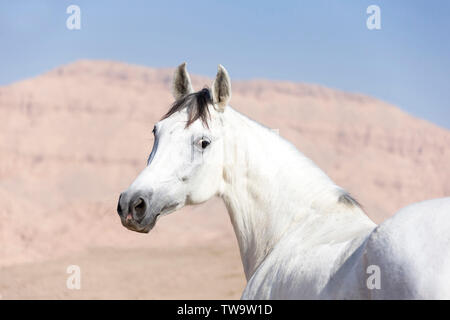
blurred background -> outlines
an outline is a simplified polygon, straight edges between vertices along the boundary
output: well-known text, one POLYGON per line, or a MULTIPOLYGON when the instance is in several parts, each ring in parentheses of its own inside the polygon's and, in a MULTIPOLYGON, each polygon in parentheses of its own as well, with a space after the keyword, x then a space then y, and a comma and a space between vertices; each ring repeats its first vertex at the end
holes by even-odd
POLYGON ((56 298, 75 299, 83 298, 220 299, 239 298, 245 283, 236 240, 225 207, 218 198, 199 206, 186 208, 160 220, 152 232, 144 235, 129 231, 122 227, 115 209, 119 195, 144 167, 153 143, 152 128, 171 104, 170 85, 174 67, 186 60, 196 90, 211 84, 219 63, 226 67, 232 79, 234 108, 269 127, 276 129, 322 168, 338 184, 350 191, 362 204, 367 214, 378 224, 411 202, 450 195, 450 85, 449 2, 445 1, 318 1, 251 2, 225 1, 164 1, 0 1, 0 220, 0 299, 56 298), (81 271, 81 288, 73 291, 66 286, 68 265, 78 265, 81 271), (379 7, 380 29, 369 29, 366 22, 373 15, 366 10, 371 4, 379 7), (69 9, 76 4, 80 14, 69 9))

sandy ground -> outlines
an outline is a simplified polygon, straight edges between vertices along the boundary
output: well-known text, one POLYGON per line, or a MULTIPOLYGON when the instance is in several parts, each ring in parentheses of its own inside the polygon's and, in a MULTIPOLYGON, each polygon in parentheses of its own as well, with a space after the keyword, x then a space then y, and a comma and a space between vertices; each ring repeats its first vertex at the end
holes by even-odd
POLYGON ((0 268, 0 293, 3 299, 165 299, 239 299, 246 282, 242 268, 237 247, 222 247, 197 247, 154 249, 143 248, 125 249, 103 248, 93 248, 84 253, 44 262, 18 265, 0 268), (81 286, 79 290, 67 288, 66 282, 70 274, 66 273, 69 265, 79 265, 81 272, 81 286))

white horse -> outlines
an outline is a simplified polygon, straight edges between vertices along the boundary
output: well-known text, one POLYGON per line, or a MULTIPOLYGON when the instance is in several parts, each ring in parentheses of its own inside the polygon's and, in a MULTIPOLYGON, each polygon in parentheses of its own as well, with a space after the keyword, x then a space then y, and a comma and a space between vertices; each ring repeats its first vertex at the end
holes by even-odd
POLYGON ((149 232, 159 218, 187 205, 203 203, 215 195, 221 197, 226 204, 237 238, 247 283, 242 299, 433 299, 450 298, 450 198, 427 201, 409 206, 378 226, 368 218, 356 201, 291 144, 272 131, 232 109, 228 104, 231 97, 231 83, 226 70, 220 65, 212 88, 194 92, 185 65, 176 68, 173 84, 174 104, 167 114, 154 127, 155 142, 147 166, 119 199, 118 210, 123 225, 129 229, 140 232, 149 232))

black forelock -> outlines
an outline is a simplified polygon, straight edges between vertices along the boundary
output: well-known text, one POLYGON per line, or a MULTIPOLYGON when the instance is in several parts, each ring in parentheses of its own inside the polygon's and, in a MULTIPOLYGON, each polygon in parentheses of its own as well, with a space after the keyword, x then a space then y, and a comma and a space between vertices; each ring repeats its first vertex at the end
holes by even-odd
POLYGON ((210 118, 209 106, 213 105, 213 101, 210 89, 205 87, 200 91, 182 96, 182 97, 174 102, 168 112, 163 116, 161 120, 165 119, 169 117, 173 114, 184 109, 187 109, 188 115, 188 119, 186 124, 186 128, 190 126, 194 122, 198 119, 201 119, 202 123, 208 128, 208 121, 210 118))

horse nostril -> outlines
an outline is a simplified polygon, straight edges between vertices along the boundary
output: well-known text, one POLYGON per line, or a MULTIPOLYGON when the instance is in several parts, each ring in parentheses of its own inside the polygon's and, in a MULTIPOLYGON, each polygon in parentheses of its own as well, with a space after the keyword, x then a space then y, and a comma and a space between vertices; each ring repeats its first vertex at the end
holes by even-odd
POLYGON ((121 216, 123 212, 120 202, 122 195, 122 193, 119 197, 117 208, 117 211, 120 216, 121 216))
POLYGON ((133 211, 135 212, 136 216, 137 219, 142 218, 145 216, 146 208, 146 204, 144 199, 140 197, 136 199, 134 204, 133 207, 133 211))

